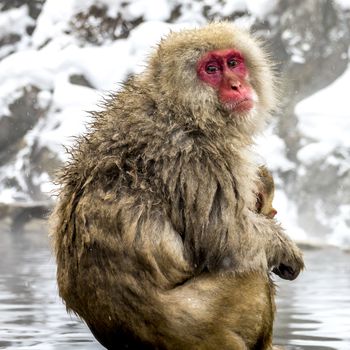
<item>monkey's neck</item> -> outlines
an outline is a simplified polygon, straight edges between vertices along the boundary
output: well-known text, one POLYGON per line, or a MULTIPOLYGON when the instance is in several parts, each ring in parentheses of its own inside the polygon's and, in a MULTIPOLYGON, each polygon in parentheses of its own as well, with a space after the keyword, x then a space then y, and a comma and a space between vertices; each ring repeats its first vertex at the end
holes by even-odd
POLYGON ((210 113, 207 111, 203 111, 199 108, 196 110, 191 109, 185 110, 174 110, 168 106, 159 114, 164 116, 160 122, 172 127, 175 126, 180 129, 186 134, 199 137, 207 140, 207 142, 219 145, 237 145, 237 148, 248 147, 252 146, 254 143, 254 133, 251 126, 244 126, 244 124, 248 122, 241 117, 240 120, 235 116, 224 115, 221 111, 214 111, 210 113))

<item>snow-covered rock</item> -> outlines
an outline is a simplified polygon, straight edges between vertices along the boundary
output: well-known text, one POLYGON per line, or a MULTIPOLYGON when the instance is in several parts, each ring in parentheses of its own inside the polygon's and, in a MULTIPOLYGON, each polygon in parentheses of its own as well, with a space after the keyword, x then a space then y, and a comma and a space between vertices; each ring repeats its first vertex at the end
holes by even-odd
POLYGON ((161 37, 170 31, 203 24, 210 20, 224 19, 237 22, 240 26, 251 27, 259 35, 267 39, 269 48, 278 63, 277 68, 283 79, 281 86, 281 109, 269 130, 257 142, 257 149, 274 173, 277 186, 275 205, 280 219, 293 237, 302 240, 319 240, 333 244, 350 246, 350 195, 349 163, 350 157, 349 118, 347 98, 347 87, 350 81, 350 71, 347 71, 350 36, 349 30, 350 6, 347 0, 332 2, 325 0, 272 1, 186 0, 77 0, 67 1, 47 0, 2 0, 0 7, 0 218, 7 216, 18 222, 44 211, 27 209, 51 205, 54 173, 66 158, 63 145, 70 146, 74 136, 83 133, 90 118, 87 111, 96 109, 106 92, 117 90, 121 81, 131 74, 141 71, 148 53, 161 37))

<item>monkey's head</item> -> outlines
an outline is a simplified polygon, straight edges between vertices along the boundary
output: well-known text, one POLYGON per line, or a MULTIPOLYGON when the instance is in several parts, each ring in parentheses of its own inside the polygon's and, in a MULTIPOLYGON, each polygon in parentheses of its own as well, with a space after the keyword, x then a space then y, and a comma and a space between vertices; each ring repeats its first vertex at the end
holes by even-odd
POLYGON ((193 123, 202 128, 215 127, 228 127, 232 125, 239 131, 251 135, 260 130, 270 112, 275 106, 275 80, 272 70, 272 66, 258 40, 252 38, 248 32, 241 30, 228 22, 210 23, 203 28, 185 30, 178 32, 173 32, 160 42, 158 49, 151 58, 149 66, 145 74, 146 79, 152 81, 161 97, 164 110, 173 111, 175 115, 183 117, 183 122, 187 124, 193 123))
POLYGON ((275 186, 273 177, 271 173, 266 166, 262 165, 258 168, 257 196, 257 199, 255 208, 256 212, 260 213, 271 219, 274 218, 278 211, 274 208, 272 203, 274 198, 275 190, 275 186))

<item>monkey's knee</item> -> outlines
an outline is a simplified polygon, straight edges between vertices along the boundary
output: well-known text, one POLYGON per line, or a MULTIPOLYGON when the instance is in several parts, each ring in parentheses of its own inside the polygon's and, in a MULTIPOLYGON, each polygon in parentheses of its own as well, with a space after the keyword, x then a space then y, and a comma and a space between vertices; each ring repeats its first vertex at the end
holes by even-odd
POLYGON ((231 349, 234 350, 248 350, 248 348, 246 344, 240 336, 234 333, 231 333, 230 335, 226 337, 226 343, 224 343, 222 347, 219 347, 219 348, 227 350, 231 349))
POLYGON ((203 345, 198 348, 198 350, 212 350, 216 349, 229 350, 248 350, 247 346, 243 339, 237 334, 228 330, 225 330, 218 334, 212 335, 205 341, 203 345))

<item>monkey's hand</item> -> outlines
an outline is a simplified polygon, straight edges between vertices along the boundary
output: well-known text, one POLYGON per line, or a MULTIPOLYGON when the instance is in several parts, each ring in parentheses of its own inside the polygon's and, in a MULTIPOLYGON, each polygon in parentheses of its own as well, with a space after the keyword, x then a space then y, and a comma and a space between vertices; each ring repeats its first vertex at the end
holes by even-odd
MULTIPOLYGON (((284 231, 280 224, 275 220, 272 220, 261 215, 255 215, 254 217, 250 216, 250 221, 253 225, 255 232, 250 241, 250 246, 255 245, 257 250, 263 248, 266 255, 268 269, 276 274, 283 279, 292 280, 296 279, 299 274, 304 267, 303 255, 300 249, 284 231)), ((254 215, 252 212, 250 215, 254 215)))
POLYGON ((281 279, 292 280, 296 279, 301 271, 304 267, 303 255, 301 251, 295 243, 286 235, 284 233, 278 232, 278 238, 280 241, 280 246, 276 253, 272 258, 272 260, 269 264, 270 267, 272 267, 272 272, 278 275, 281 279))
POLYGON ((272 272, 278 275, 280 278, 288 280, 293 280, 297 278, 300 272, 304 267, 304 263, 302 254, 298 247, 294 248, 292 252, 291 252, 289 247, 288 257, 287 254, 280 264, 274 267, 273 266, 272 272))

